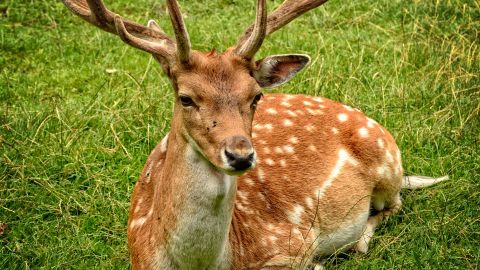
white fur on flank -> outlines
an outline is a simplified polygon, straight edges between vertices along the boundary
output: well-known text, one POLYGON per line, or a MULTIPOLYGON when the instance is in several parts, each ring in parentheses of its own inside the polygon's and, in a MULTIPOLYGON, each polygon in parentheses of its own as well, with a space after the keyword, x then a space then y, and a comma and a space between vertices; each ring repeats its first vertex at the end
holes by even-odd
POLYGON ((323 182, 319 189, 315 191, 315 194, 317 198, 317 200, 320 200, 324 195, 326 191, 332 184, 335 179, 340 175, 341 171, 345 165, 346 164, 348 163, 354 166, 355 166, 359 163, 354 159, 353 159, 345 149, 340 149, 338 152, 338 158, 336 163, 330 174, 327 179, 323 182))
POLYGON ((449 179, 448 175, 441 177, 437 178, 424 176, 404 176, 403 179, 402 188, 409 189, 415 189, 427 187, 449 179))
POLYGON ((316 238, 314 246, 316 247, 315 253, 320 257, 330 255, 342 251, 347 250, 355 244, 361 237, 368 219, 369 212, 368 209, 368 204, 365 208, 360 214, 355 217, 351 219, 347 219, 342 223, 338 225, 337 229, 332 232, 328 233, 319 232, 316 238))

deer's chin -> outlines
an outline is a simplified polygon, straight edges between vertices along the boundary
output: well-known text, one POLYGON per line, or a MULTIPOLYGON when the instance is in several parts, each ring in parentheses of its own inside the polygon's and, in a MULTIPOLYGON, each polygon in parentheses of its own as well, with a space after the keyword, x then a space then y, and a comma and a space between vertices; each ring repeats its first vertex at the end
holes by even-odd
POLYGON ((253 169, 254 169, 255 165, 254 165, 249 168, 244 170, 235 170, 232 168, 228 168, 222 169, 223 172, 228 175, 233 176, 240 176, 249 171, 253 169))

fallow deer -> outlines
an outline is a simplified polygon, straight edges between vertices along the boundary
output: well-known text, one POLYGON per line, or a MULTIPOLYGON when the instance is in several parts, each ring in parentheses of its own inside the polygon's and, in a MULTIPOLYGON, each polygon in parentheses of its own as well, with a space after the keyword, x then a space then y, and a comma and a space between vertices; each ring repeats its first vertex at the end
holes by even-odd
POLYGON ((150 154, 133 192, 128 222, 128 241, 133 269, 270 269, 303 268, 314 265, 313 258, 321 258, 342 250, 353 250, 365 253, 376 226, 382 219, 398 211, 401 205, 400 189, 428 186, 447 178, 403 177, 400 152, 393 138, 387 130, 357 110, 326 98, 301 95, 263 94, 261 89, 278 86, 288 81, 310 61, 307 55, 276 55, 253 61, 265 37, 307 11, 323 4, 326 0, 288 0, 267 17, 265 0, 257 0, 255 22, 243 34, 236 45, 221 53, 192 51, 189 38, 178 4, 175 0, 166 0, 175 35, 175 41, 168 37, 153 20, 144 26, 128 20, 108 10, 101 0, 63 0, 68 8, 83 19, 104 30, 117 35, 128 44, 150 53, 157 59, 172 82, 175 93, 174 111, 170 132, 150 154))

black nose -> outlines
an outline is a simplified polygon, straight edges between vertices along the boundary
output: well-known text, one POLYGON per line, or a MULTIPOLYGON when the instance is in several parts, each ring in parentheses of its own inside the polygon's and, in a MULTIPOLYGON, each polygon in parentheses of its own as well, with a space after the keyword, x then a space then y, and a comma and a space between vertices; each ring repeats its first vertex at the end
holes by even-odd
POLYGON ((225 150, 225 155, 227 158, 227 163, 237 171, 241 171, 249 169, 253 164, 254 158, 254 153, 253 153, 246 155, 241 155, 234 153, 232 153, 227 150, 225 150))

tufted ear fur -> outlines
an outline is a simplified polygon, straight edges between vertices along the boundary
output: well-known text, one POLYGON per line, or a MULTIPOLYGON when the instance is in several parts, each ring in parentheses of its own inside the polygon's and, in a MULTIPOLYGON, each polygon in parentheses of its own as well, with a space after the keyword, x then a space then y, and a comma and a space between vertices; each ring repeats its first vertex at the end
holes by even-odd
POLYGON ((270 88, 275 87, 287 82, 310 62, 310 57, 306 55, 300 54, 292 54, 290 55, 276 55, 270 56, 256 62, 257 69, 253 73, 254 77, 262 88, 270 88))

